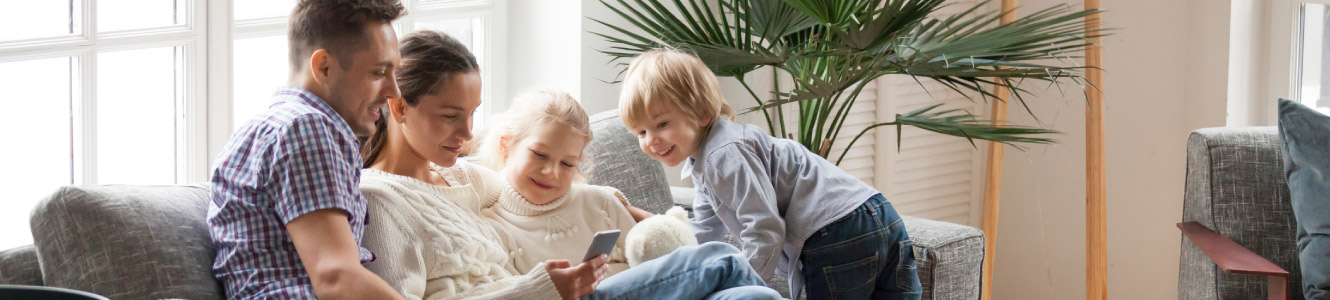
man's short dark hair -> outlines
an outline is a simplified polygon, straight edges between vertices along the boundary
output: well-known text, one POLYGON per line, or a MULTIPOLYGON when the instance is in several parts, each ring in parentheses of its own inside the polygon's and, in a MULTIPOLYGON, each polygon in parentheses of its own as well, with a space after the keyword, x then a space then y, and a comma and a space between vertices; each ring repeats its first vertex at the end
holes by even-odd
POLYGON ((296 6, 291 14, 288 36, 291 68, 293 72, 299 72, 303 68, 309 54, 318 49, 325 49, 346 68, 350 65, 353 54, 367 46, 365 26, 376 21, 389 23, 406 13, 403 7, 398 0, 301 0, 296 6))

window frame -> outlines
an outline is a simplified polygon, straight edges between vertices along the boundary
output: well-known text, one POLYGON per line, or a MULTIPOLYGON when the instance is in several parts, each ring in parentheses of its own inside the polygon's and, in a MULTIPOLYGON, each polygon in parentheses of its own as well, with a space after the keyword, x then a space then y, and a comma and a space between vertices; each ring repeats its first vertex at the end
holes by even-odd
MULTIPOLYGON (((0 41, 0 63, 67 57, 72 59, 70 83, 75 90, 70 93, 70 126, 67 132, 71 149, 69 180, 58 184, 98 185, 98 117, 98 57, 100 53, 161 47, 178 47, 185 57, 179 60, 181 72, 176 77, 182 95, 176 99, 175 155, 173 184, 200 184, 209 181, 211 164, 232 135, 232 93, 234 73, 233 42, 238 38, 286 34, 286 16, 232 22, 234 0, 181 0, 181 24, 152 28, 97 32, 97 0, 73 0, 77 34, 6 41, 0 41)), ((417 20, 430 20, 463 17, 483 17, 483 39, 476 40, 482 47, 485 70, 482 74, 485 84, 483 92, 485 114, 493 114, 493 107, 502 107, 504 100, 494 97, 507 95, 504 79, 491 70, 505 70, 507 27, 507 2, 500 0, 402 0, 409 14, 394 23, 399 34, 413 31, 417 20)), ((36 204, 39 199, 29 199, 18 206, 36 204)))
MULTIPOLYGON (((207 85, 207 126, 206 157, 215 157, 221 153, 232 132, 234 60, 234 41, 238 39, 277 36, 286 34, 289 17, 285 16, 233 21, 233 0, 208 2, 208 68, 214 76, 208 78, 207 85)), ((415 31, 416 22, 461 18, 481 17, 483 21, 483 39, 478 47, 472 51, 482 56, 482 97, 483 101, 480 109, 485 117, 494 114, 495 96, 506 95, 506 86, 503 78, 488 70, 505 70, 505 44, 507 25, 507 1, 495 0, 400 0, 408 13, 392 23, 400 36, 415 31)), ((200 181, 208 180, 205 176, 200 181)))
POLYGON ((161 27, 103 32, 97 32, 97 0, 78 0, 73 2, 79 12, 78 21, 79 34, 0 42, 0 62, 8 62, 60 57, 74 57, 77 61, 77 75, 72 83, 78 87, 71 108, 72 123, 70 135, 73 147, 71 180, 74 185, 91 185, 100 183, 97 177, 97 58, 99 53, 162 47, 180 47, 185 56, 184 65, 183 97, 177 100, 176 120, 182 127, 177 127, 176 133, 177 157, 174 177, 176 183, 204 181, 209 158, 203 150, 206 146, 206 86, 207 74, 204 63, 209 51, 205 38, 207 0, 182 0, 185 17, 182 24, 161 27))
MULTIPOLYGON (((1265 55, 1253 54, 1257 57, 1250 60, 1253 66, 1263 66, 1265 70, 1263 78, 1257 77, 1251 78, 1261 81, 1256 96, 1249 99, 1230 99, 1230 101, 1245 101, 1246 109, 1252 112, 1230 110, 1228 115, 1249 115, 1254 119, 1244 121, 1230 120, 1228 126, 1271 126, 1276 124, 1278 111, 1274 99, 1287 98, 1299 101, 1300 92, 1295 85, 1299 79, 1299 74, 1295 73, 1300 68, 1299 45, 1301 22, 1300 10, 1303 4, 1319 4, 1330 5, 1330 0, 1272 0, 1262 5, 1266 11, 1261 17, 1265 20, 1256 22, 1259 28, 1244 29, 1264 33, 1265 41, 1256 40, 1252 42, 1263 42, 1267 46, 1265 55)), ((1230 63, 1247 61, 1242 59, 1230 59, 1230 63)), ((1239 11, 1235 7, 1233 12, 1235 20, 1239 11)), ((1230 30, 1245 30, 1234 25, 1230 30)), ((1244 84, 1230 82, 1230 84, 1244 84)))

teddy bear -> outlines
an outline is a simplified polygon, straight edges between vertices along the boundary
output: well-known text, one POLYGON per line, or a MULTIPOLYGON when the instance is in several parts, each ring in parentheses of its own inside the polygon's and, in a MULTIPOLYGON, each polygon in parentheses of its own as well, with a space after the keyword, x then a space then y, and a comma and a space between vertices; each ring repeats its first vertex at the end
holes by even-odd
POLYGON ((665 214, 649 217, 636 224, 628 234, 625 241, 625 254, 629 267, 634 267, 642 263, 668 254, 680 247, 698 245, 697 240, 688 221, 687 212, 681 207, 676 206, 669 209, 665 214))

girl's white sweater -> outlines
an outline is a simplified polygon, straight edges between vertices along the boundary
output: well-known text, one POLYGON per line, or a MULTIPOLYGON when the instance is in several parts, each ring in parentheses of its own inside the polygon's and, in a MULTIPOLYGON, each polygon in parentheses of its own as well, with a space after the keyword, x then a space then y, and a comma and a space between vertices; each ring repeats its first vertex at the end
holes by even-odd
POLYGON ((482 215, 493 222, 502 235, 506 235, 506 243, 516 268, 523 269, 541 265, 544 261, 552 259, 565 259, 575 266, 584 257, 596 232, 617 228, 621 233, 609 258, 609 276, 629 268, 624 253, 624 241, 629 231, 636 223, 625 207, 623 194, 613 187, 578 184, 574 184, 564 196, 543 205, 536 205, 529 202, 507 181, 503 181, 504 185, 496 204, 484 210, 482 215))

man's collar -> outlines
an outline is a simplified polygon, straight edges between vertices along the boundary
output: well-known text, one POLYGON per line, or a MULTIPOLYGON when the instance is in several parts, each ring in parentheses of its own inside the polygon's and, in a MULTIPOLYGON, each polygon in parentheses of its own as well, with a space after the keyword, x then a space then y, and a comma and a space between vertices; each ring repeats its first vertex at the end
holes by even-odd
POLYGON ((343 117, 339 114, 325 101, 319 96, 304 88, 297 86, 284 86, 276 90, 273 95, 275 103, 286 102, 297 102, 305 104, 334 119, 339 121, 337 128, 342 134, 348 136, 350 140, 359 142, 359 140, 350 126, 343 117))
POLYGON ((295 100, 308 105, 325 114, 331 116, 336 116, 340 119, 341 117, 329 104, 320 97, 308 90, 298 86, 285 86, 275 90, 273 94, 276 102, 289 101, 295 100))

